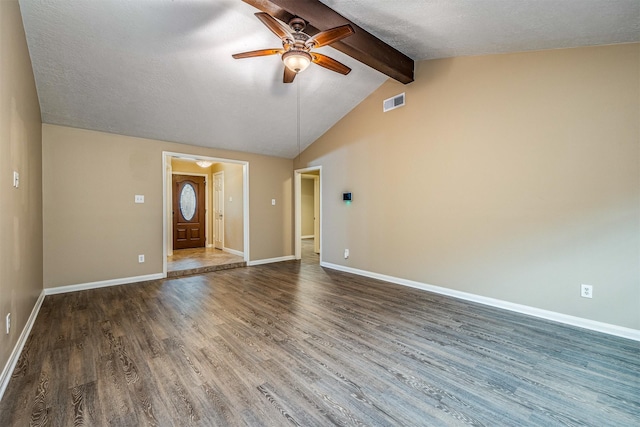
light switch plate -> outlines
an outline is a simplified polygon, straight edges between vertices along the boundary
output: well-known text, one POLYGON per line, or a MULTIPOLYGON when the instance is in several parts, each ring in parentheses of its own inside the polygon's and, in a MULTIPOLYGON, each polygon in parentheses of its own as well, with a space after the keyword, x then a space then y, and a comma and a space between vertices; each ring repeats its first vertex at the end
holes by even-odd
POLYGON ((144 195, 135 195, 135 203, 144 203, 144 195))
POLYGON ((17 171, 13 171, 13 186, 16 188, 20 187, 19 186, 19 174, 17 171))
POLYGON ((275 206, 276 204, 276 199, 272 199, 271 202, 272 206, 275 206))

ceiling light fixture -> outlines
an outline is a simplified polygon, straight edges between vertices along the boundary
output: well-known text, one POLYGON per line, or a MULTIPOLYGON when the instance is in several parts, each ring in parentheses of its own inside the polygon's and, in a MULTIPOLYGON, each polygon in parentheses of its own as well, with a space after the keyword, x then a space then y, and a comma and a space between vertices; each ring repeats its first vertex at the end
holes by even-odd
POLYGON ((211 166, 214 163, 211 161, 203 160, 200 160, 196 161, 196 163, 197 165, 203 168, 207 168, 211 166))
MULTIPOLYGON (((349 67, 329 57, 317 52, 311 53, 311 50, 335 43, 355 33, 353 27, 348 24, 322 31, 312 36, 303 32, 307 23, 302 18, 294 17, 289 20, 289 29, 269 14, 264 12, 260 12, 255 14, 271 31, 282 40, 282 48, 263 49, 233 54, 232 57, 236 59, 248 58, 280 54, 284 65, 283 83, 292 83, 297 75, 306 69, 312 62, 329 70, 345 75, 352 71, 349 67)), ((254 0, 243 0, 251 4, 254 0)))
POLYGON ((296 49, 292 49, 282 54, 282 60, 285 66, 294 72, 299 73, 305 70, 310 64, 312 60, 312 56, 307 52, 302 50, 296 49))

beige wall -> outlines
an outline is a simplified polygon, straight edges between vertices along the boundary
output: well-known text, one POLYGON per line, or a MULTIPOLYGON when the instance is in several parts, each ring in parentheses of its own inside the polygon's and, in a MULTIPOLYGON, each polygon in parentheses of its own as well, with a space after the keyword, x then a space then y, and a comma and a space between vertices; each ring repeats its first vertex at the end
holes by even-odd
POLYGON ((224 172, 224 247, 238 251, 243 252, 243 241, 244 237, 243 230, 243 168, 241 164, 225 163, 217 163, 212 166, 212 173, 220 172, 224 172))
POLYGON ((42 228, 41 124, 39 105, 19 8, 17 1, 1 0, 0 5, 0 325, 0 370, 5 366, 43 287, 42 228), (9 336, 5 332, 5 316, 11 312, 12 326, 9 336), (13 171, 19 172, 19 188, 13 188, 13 171))
POLYGON ((640 330, 640 87, 640 44, 611 46, 436 60, 418 63, 415 83, 405 86, 389 80, 305 151, 295 168, 323 165, 324 261, 640 330), (382 100, 406 91, 406 106, 383 114, 382 100), (594 285, 594 299, 580 298, 580 283, 594 285), (347 206, 340 201, 341 191, 352 190, 354 202, 347 206), (348 261, 341 257, 345 247, 352 251, 348 261))
POLYGON ((140 276, 162 272, 162 151, 216 157, 249 162, 250 208, 250 261, 285 256, 293 254, 291 183, 292 160, 178 144, 44 124, 42 128, 43 152, 44 276, 45 288, 140 276), (145 204, 134 204, 134 194, 145 194, 145 204), (137 260, 137 254, 145 254, 146 262, 140 265, 137 260), (277 206, 271 206, 271 198, 277 198, 277 206))
POLYGON ((305 178, 303 175, 301 182, 301 236, 307 236, 314 234, 314 178, 305 178))

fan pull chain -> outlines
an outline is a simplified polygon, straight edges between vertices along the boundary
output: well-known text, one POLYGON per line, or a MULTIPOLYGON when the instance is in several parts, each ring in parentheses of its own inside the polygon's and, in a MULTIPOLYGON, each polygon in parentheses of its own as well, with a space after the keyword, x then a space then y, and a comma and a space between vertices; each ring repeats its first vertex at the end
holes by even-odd
POLYGON ((301 150, 301 140, 300 142, 301 137, 300 132, 301 134, 300 128, 301 130, 300 121, 300 79, 296 79, 297 99, 297 133, 298 155, 298 160, 300 160, 301 150))

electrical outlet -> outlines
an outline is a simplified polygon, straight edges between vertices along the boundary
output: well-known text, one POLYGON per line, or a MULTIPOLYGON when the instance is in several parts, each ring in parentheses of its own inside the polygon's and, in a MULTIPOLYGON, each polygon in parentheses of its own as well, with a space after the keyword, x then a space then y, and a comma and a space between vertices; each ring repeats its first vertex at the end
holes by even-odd
POLYGON ((592 298, 593 296, 593 289, 592 285, 581 284, 581 297, 588 298, 592 298))
POLYGON ((145 261, 145 255, 141 254, 142 255, 138 255, 138 262, 140 263, 144 263, 145 261))
POLYGON ((135 195, 134 198, 134 202, 137 203, 141 204, 144 203, 144 195, 135 195))
POLYGON ((11 313, 8 313, 6 316, 6 334, 8 334, 10 333, 11 325, 11 313))
POLYGON ((349 258, 349 249, 345 249, 344 252, 344 258, 347 259, 349 258))

